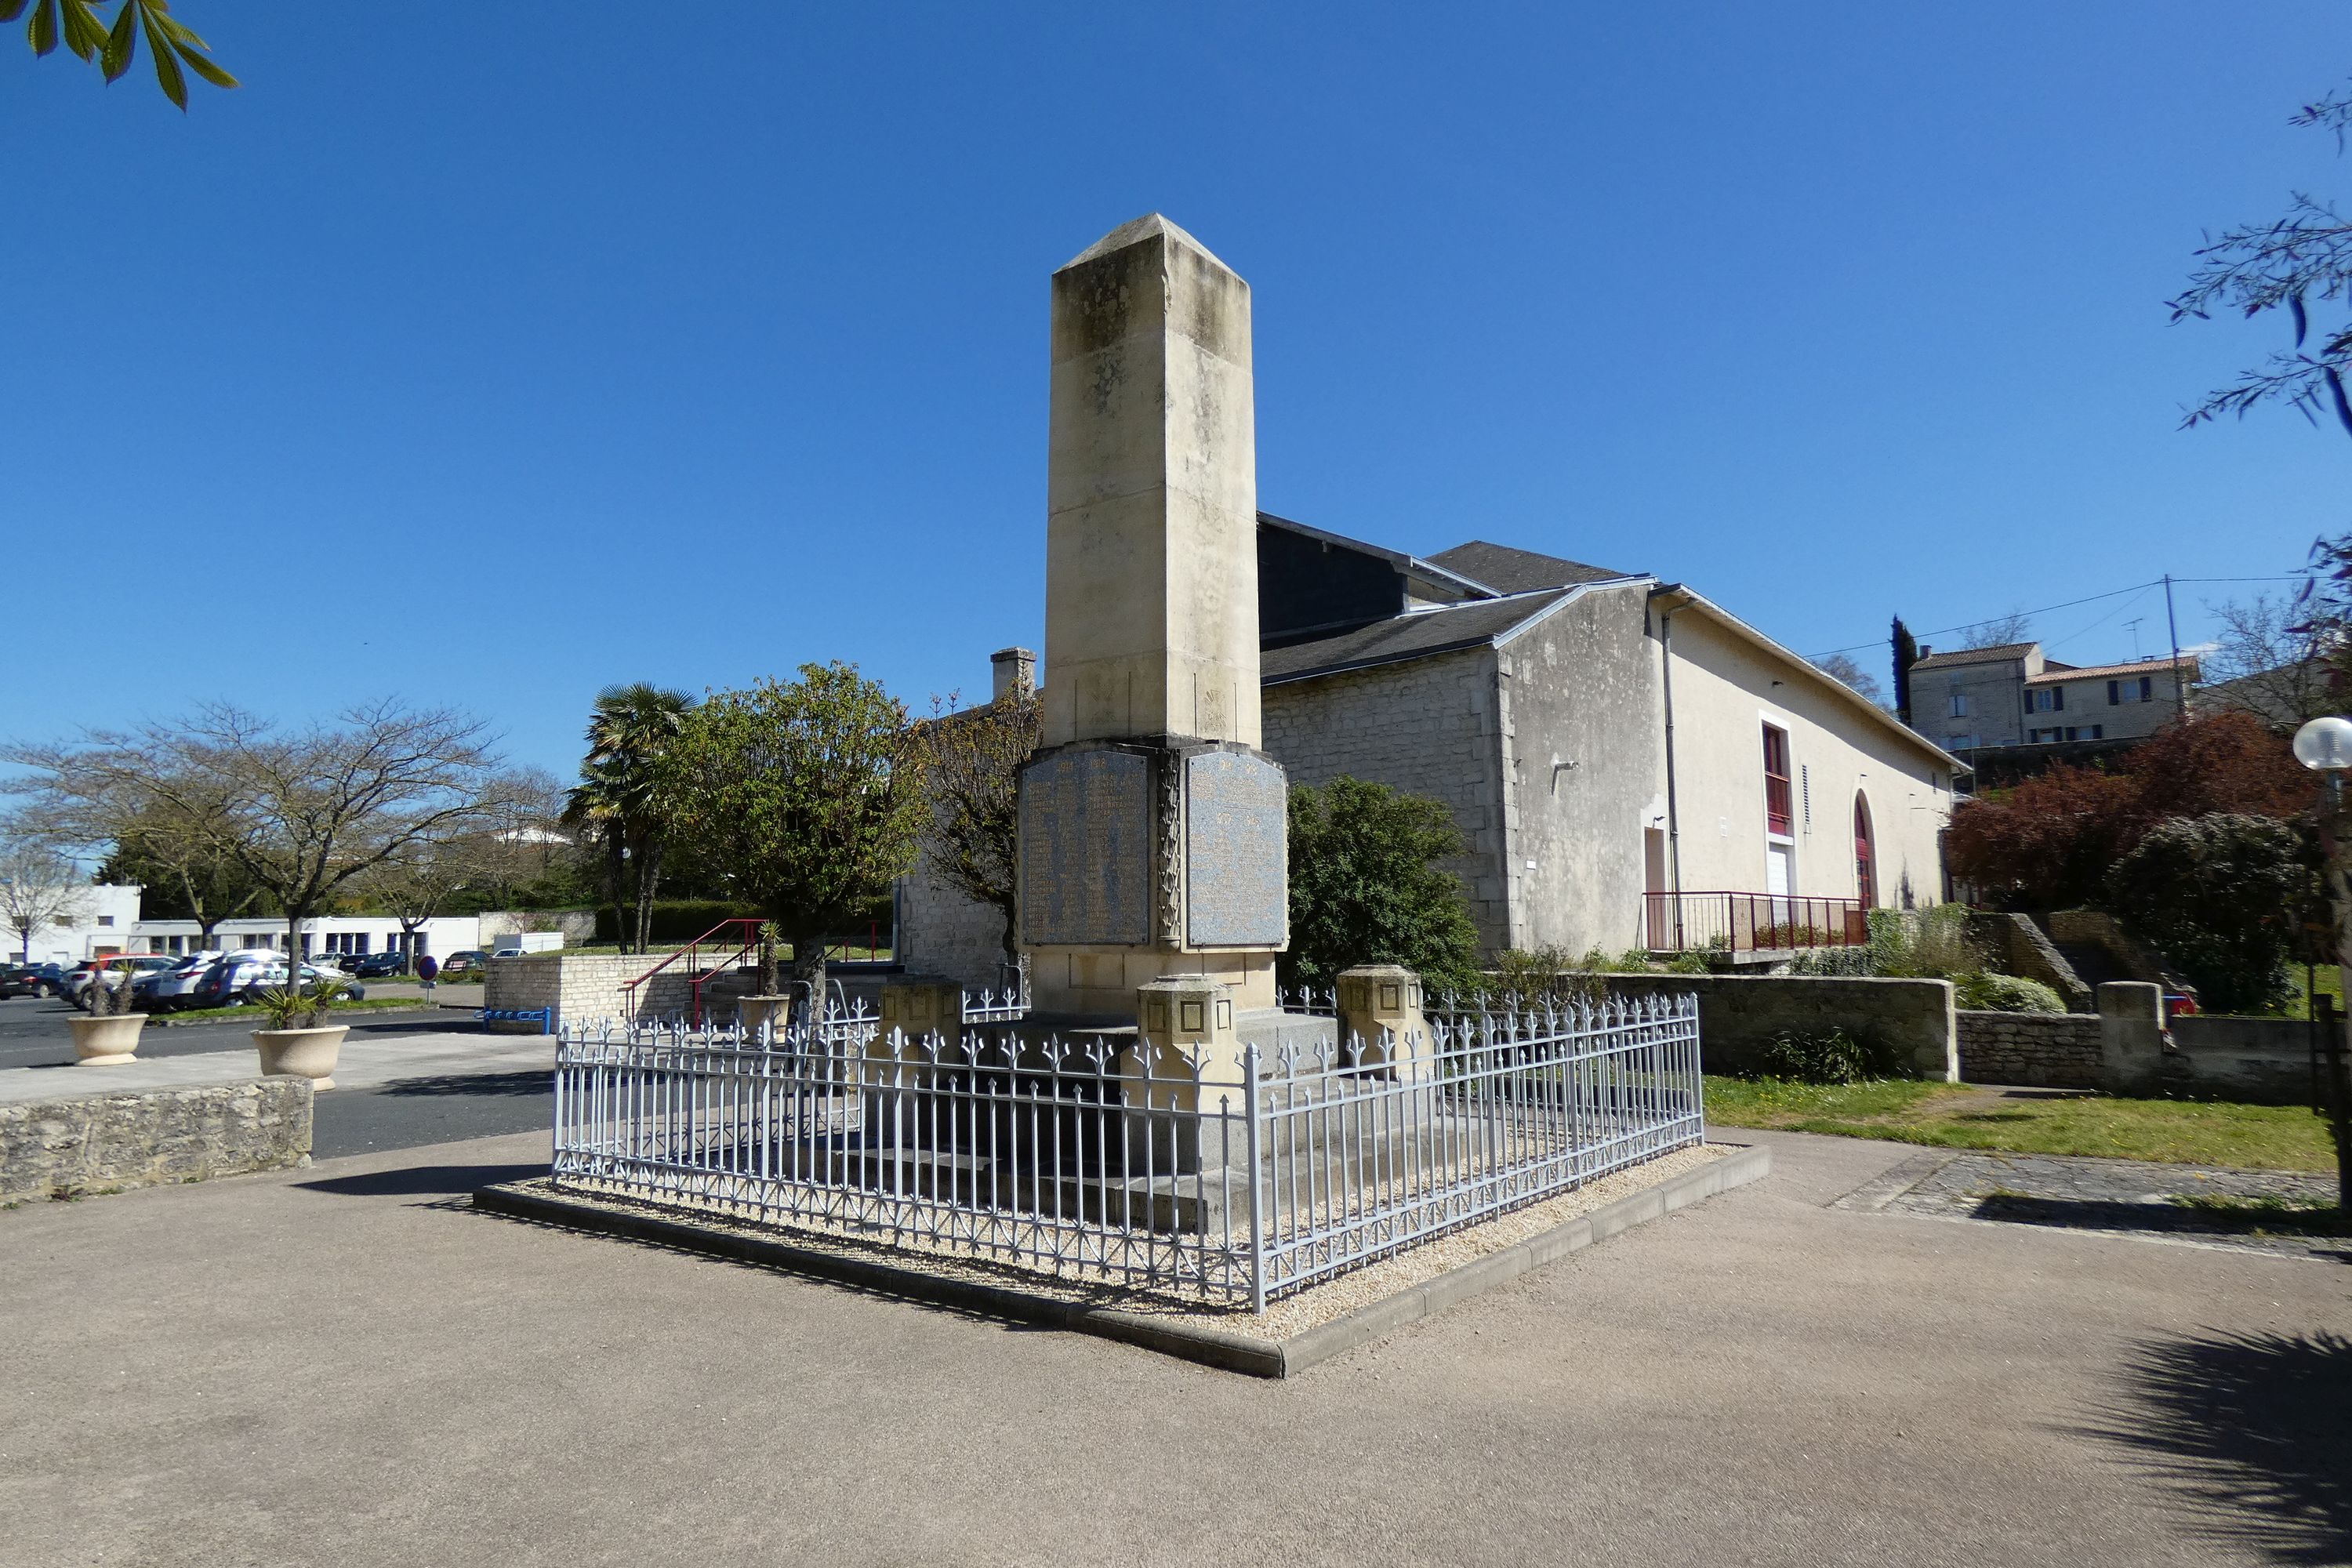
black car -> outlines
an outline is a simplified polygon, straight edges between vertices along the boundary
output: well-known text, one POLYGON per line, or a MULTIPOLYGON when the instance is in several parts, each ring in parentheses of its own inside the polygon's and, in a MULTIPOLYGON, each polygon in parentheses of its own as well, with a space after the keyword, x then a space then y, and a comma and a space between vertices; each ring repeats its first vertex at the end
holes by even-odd
POLYGON ((360 956, 355 962, 344 965, 348 973, 359 978, 385 978, 404 975, 408 973, 409 958, 407 954, 395 950, 360 956))
POLYGON ((58 994, 64 984, 64 972, 58 964, 10 964, 0 968, 0 998, 21 996, 49 997, 58 994))

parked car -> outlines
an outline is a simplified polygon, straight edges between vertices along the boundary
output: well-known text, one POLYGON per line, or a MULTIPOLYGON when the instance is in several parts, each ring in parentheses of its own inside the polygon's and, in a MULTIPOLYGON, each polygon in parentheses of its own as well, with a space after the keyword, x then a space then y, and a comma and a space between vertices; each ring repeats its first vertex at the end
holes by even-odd
MULTIPOLYGON (((331 984, 341 986, 344 996, 352 1000, 364 999, 365 989, 334 968, 315 962, 304 962, 300 969, 300 983, 305 988, 331 984)), ((287 967, 282 956, 275 956, 244 984, 239 1001, 250 1002, 259 991, 284 987, 287 983, 287 967)))
POLYGON ((405 975, 409 969, 409 954, 394 950, 370 954, 359 955, 354 963, 343 966, 353 975, 360 978, 387 978, 405 975))
POLYGON ((89 985, 102 982, 110 990, 121 984, 134 984, 142 975, 166 968, 174 962, 169 955, 138 954, 115 954, 78 963, 65 977, 64 994, 78 1007, 88 1010, 89 985))
POLYGON ((209 1007, 243 1005, 261 976, 274 968, 283 976, 283 957, 274 949, 245 949, 223 953, 205 968, 187 994, 186 1006, 209 1007))
POLYGON ((18 996, 48 997, 59 994, 64 986, 65 972, 59 965, 53 963, 11 964, 0 970, 0 998, 18 996))
POLYGON ((172 967, 139 976, 134 983, 134 1001, 141 1009, 151 1013, 167 1013, 194 1005, 191 1000, 195 988, 209 966, 224 955, 221 950, 208 950, 178 956, 172 967))
POLYGON ((440 962, 440 979, 446 981, 462 977, 479 978, 489 956, 484 950, 462 950, 451 953, 440 962))

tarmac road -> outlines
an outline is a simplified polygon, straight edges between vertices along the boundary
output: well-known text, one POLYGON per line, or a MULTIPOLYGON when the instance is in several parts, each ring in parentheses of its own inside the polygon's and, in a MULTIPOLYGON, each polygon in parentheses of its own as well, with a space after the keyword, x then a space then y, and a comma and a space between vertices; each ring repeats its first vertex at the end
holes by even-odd
POLYGON ((1747 1568, 2147 1568, 2352 1561, 2352 1268, 2113 1237, 1826 1206, 1914 1152, 1905 1146, 1766 1133, 1777 1163, 1770 1178, 1628 1233, 1281 1383, 1262 1383, 1109 1343, 889 1300, 743 1266, 471 1212, 463 1194, 544 1167, 536 1138, 495 1139, 0 1214, 0 1321, 11 1326, 0 1417, 0 1565, 454 1565, 1055 1563, 1738 1564, 1747 1568))

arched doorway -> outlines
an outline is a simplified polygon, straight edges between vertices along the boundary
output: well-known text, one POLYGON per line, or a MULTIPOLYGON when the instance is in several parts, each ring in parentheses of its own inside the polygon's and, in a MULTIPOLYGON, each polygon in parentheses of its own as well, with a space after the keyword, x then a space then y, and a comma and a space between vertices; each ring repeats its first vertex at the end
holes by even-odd
POLYGON ((1854 807, 1854 856, 1857 898, 1865 910, 1876 907, 1877 900, 1874 858, 1874 847, 1871 815, 1866 796, 1857 791, 1854 807))

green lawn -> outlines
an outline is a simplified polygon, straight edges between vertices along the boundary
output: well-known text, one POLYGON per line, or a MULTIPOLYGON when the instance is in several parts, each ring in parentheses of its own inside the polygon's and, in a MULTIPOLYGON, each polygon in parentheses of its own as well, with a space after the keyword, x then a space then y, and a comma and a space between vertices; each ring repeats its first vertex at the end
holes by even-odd
MULTIPOLYGON (((257 1005, 178 1010, 167 1015, 173 1022, 227 1020, 245 1018, 254 1019, 256 1027, 264 1026, 263 1013, 257 1005)), ((426 1005, 420 997, 337 1001, 331 1005, 334 1012, 371 1012, 394 1010, 414 1010, 426 1005)))
POLYGON ((1969 1086, 1909 1080, 1825 1087, 1777 1080, 1745 1080, 1709 1075, 1705 1080, 1707 1119, 1721 1125, 1798 1131, 1957 1148, 2329 1173, 2336 1167, 2326 1123, 2307 1110, 2217 1102, 2133 1100, 2099 1096, 2042 1100, 1999 1100, 1969 1086))

